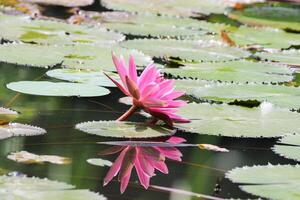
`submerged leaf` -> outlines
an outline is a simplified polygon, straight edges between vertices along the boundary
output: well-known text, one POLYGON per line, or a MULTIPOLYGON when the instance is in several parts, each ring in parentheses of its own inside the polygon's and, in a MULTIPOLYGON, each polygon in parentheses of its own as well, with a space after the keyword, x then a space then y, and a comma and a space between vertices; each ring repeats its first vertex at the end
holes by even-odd
POLYGON ((192 103, 180 109, 179 114, 191 120, 190 123, 176 125, 176 127, 182 130, 195 133, 202 134, 238 137, 276 137, 293 133, 300 133, 300 129, 299 125, 300 117, 299 113, 292 112, 286 109, 281 109, 274 107, 270 107, 267 105, 263 105, 260 107, 254 108, 250 108, 228 105, 221 105, 199 104, 192 103))
POLYGON ((109 121, 93 121, 91 122, 84 122, 76 125, 76 129, 78 129, 85 132, 90 134, 97 135, 105 137, 130 138, 144 138, 161 137, 168 136, 172 135, 176 131, 168 129, 161 126, 152 126, 148 124, 144 123, 136 122, 131 122, 109 121))
POLYGON ((111 92, 107 89, 99 86, 89 85, 91 84, 71 83, 59 82, 37 81, 22 81, 18 82, 14 82, 7 84, 7 88, 8 88, 17 92, 34 95, 49 96, 73 96, 86 97, 103 96, 108 94, 111 92))
POLYGON ((299 199, 300 193, 299 189, 300 183, 300 165, 293 166, 289 165, 279 165, 275 166, 270 164, 266 166, 258 166, 248 167, 236 168, 226 173, 226 177, 233 181, 235 183, 239 183, 241 189, 249 193, 263 197, 277 200, 284 199, 299 199))
POLYGON ((70 164, 72 159, 65 157, 50 155, 38 155, 25 151, 21 151, 19 152, 14 152, 7 156, 8 159, 21 163, 30 164, 41 164, 47 162, 60 165, 65 164, 70 164))

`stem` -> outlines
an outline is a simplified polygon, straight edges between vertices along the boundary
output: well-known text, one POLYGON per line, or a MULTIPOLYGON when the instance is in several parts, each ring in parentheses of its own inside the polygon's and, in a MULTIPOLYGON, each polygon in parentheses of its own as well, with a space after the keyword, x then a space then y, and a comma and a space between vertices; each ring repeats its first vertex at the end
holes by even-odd
POLYGON ((124 121, 128 119, 138 108, 137 106, 133 105, 132 105, 129 110, 128 110, 121 116, 116 120, 118 121, 124 121))

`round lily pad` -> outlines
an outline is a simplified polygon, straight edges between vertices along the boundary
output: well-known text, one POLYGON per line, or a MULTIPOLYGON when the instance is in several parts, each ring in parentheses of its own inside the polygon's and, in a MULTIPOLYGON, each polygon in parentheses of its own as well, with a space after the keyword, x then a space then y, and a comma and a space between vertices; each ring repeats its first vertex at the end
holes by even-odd
POLYGON ((279 85, 268 85, 250 84, 246 85, 236 84, 211 84, 210 86, 204 87, 200 87, 196 89, 191 92, 193 96, 200 99, 207 100, 222 102, 231 103, 235 101, 244 101, 244 102, 256 100, 262 102, 267 101, 277 106, 285 108, 294 109, 300 109, 300 87, 291 87, 279 85))
POLYGON ((300 129, 299 125, 300 117, 299 113, 289 111, 289 110, 273 107, 266 103, 259 107, 253 108, 242 107, 238 106, 213 104, 214 105, 206 104, 197 104, 193 103, 181 108, 178 114, 191 120, 191 123, 177 124, 176 127, 182 130, 195 133, 202 134, 236 137, 278 137, 284 135, 295 133, 300 133, 300 129))
POLYGON ((293 78, 293 71, 288 68, 287 66, 283 65, 272 64, 260 62, 254 62, 243 60, 236 61, 231 61, 216 63, 202 63, 188 64, 185 66, 177 68, 166 68, 161 71, 172 75, 176 77, 198 78, 199 79, 220 81, 235 82, 245 83, 250 82, 256 82, 260 83, 265 82, 280 82, 291 81, 293 78))
POLYGON ((254 55, 256 55, 262 59, 265 60, 277 62, 290 65, 295 65, 300 66, 300 50, 284 50, 284 51, 266 52, 259 52, 254 55))
POLYGON ((7 84, 7 88, 8 88, 17 92, 34 95, 47 96, 69 96, 88 97, 103 96, 108 94, 111 92, 107 89, 99 86, 94 86, 89 84, 73 83, 59 82, 37 81, 21 81, 17 82, 14 82, 7 84))
POLYGON ((240 188, 245 191, 252 194, 270 199, 280 200, 281 199, 299 199, 300 193, 299 189, 300 183, 300 165, 293 166, 289 165, 272 165, 270 164, 265 166, 258 166, 248 167, 236 168, 226 173, 226 177, 235 183, 241 184, 240 188))
POLYGON ((208 38, 204 38, 203 40, 185 40, 159 39, 138 39, 125 41, 121 43, 122 47, 137 49, 149 55, 157 57, 178 57, 184 60, 193 61, 200 61, 204 62, 213 61, 225 61, 248 57, 250 53, 244 50, 238 48, 232 47, 225 45, 221 42, 215 41, 208 38))
POLYGON ((277 144, 273 147, 273 151, 278 154, 287 158, 292 159, 299 161, 300 161, 300 135, 298 134, 294 134, 296 135, 288 135, 282 138, 279 142, 279 144, 277 144))
POLYGON ((161 137, 173 135, 175 131, 159 126, 150 126, 146 123, 132 122, 107 121, 92 121, 90 122, 84 122, 76 125, 76 129, 78 129, 84 132, 95 135, 106 137, 129 138, 144 138, 161 137))

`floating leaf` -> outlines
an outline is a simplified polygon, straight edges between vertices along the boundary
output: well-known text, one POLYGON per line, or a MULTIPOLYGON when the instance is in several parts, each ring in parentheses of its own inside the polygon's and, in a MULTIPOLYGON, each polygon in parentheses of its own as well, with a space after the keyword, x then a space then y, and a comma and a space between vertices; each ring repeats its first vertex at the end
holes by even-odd
POLYGON ((240 82, 244 83, 249 82, 278 82, 291 81, 293 78, 292 73, 294 72, 286 66, 282 65, 271 64, 260 62, 254 62, 243 60, 236 61, 231 61, 216 63, 204 63, 188 64, 185 66, 177 68, 166 68, 161 71, 179 77, 185 77, 202 79, 207 80, 216 80, 234 82, 240 82))
POLYGON ((250 84, 246 85, 232 84, 212 84, 208 86, 195 89, 191 92, 192 96, 202 99, 207 100, 230 103, 236 101, 244 101, 244 102, 256 100, 261 102, 266 101, 278 106, 285 108, 296 109, 300 109, 300 87, 290 87, 279 85, 260 85, 250 84))
POLYGON ((10 124, 0 126, 0 140, 15 136, 31 136, 45 134, 46 132, 47 131, 41 128, 28 125, 24 124, 14 123, 8 123, 10 124))
POLYGON ((24 2, 33 3, 48 5, 59 6, 72 7, 76 7, 87 6, 93 4, 94 0, 77 0, 73 1, 67 0, 23 0, 24 2))
POLYGON ((104 167, 104 166, 108 166, 108 167, 112 166, 113 163, 107 160, 106 160, 99 158, 91 158, 87 160, 88 163, 92 165, 104 167))
POLYGON ((18 113, 17 112, 10 109, 5 108, 1 107, 0 108, 0 125, 6 124, 12 121, 18 117, 18 113))
POLYGON ((173 135, 175 131, 159 126, 149 126, 149 125, 145 123, 135 122, 130 122, 108 121, 94 121, 92 122, 84 122, 76 125, 76 129, 78 129, 84 132, 95 135, 106 137, 129 138, 143 138, 160 137, 173 135))
POLYGON ((291 65, 295 65, 300 66, 300 50, 284 50, 284 51, 266 52, 259 52, 254 55, 256 55, 265 60, 279 62, 285 64, 291 65))
MULTIPOLYGON (((51 70, 46 73, 48 77, 56 78, 62 80, 78 83, 81 83, 93 85, 111 87, 115 87, 115 85, 111 80, 107 78, 102 71, 88 71, 84 70, 68 69, 54 69, 56 70, 51 70)), ((112 73, 108 74, 115 79, 118 79, 117 75, 112 73)))
MULTIPOLYGON (((227 7, 234 6, 236 2, 246 3, 250 1, 244 0, 233 1, 223 0, 200 0, 202 1, 194 0, 185 1, 179 0, 166 1, 162 0, 147 0, 143 1, 135 0, 101 0, 102 5, 109 9, 116 10, 123 10, 132 12, 149 13, 147 12, 154 13, 165 14, 169 15, 192 16, 197 16, 201 14, 219 13, 220 14, 225 12, 227 7)), ((262 0, 254 0, 253 2, 258 2, 262 0)))
POLYGON ((8 155, 7 158, 14 161, 21 163, 30 164, 41 164, 47 162, 60 165, 65 164, 69 164, 71 163, 71 159, 70 158, 52 155, 38 155, 25 151, 21 151, 19 152, 15 152, 8 155))
POLYGON ((117 46, 106 46, 96 45, 98 46, 90 45, 60 46, 58 45, 43 46, 27 44, 9 44, 5 45, 0 45, 0 61, 10 63, 21 65, 40 67, 44 67, 51 66, 62 63, 63 66, 69 68, 81 69, 90 70, 101 70, 114 71, 115 69, 114 65, 111 58, 111 51, 115 51, 116 54, 123 55, 127 60, 130 54, 135 57, 136 64, 139 66, 143 66, 147 65, 152 61, 150 57, 143 54, 135 50, 130 50, 121 48, 117 46))
POLYGON ((47 96, 73 96, 86 97, 103 96, 108 94, 111 92, 107 89, 99 86, 94 86, 89 84, 73 83, 58 82, 38 81, 21 81, 17 82, 14 82, 7 84, 7 88, 8 88, 17 92, 34 95, 47 96))
POLYGON ((233 31, 232 27, 228 33, 228 35, 237 45, 244 46, 258 45, 267 48, 276 48, 280 49, 283 48, 287 48, 293 45, 300 45, 300 35, 298 34, 289 33, 279 29, 269 28, 250 27, 246 26, 241 26, 233 31))
POLYGON ((222 105, 198 104, 192 103, 180 109, 179 114, 180 115, 191 120, 191 123, 181 124, 176 124, 179 129, 200 134, 227 136, 236 137, 276 137, 293 133, 300 133, 300 129, 299 125, 300 117, 299 113, 291 112, 285 109, 274 108, 264 104, 259 107, 253 108, 239 107, 241 106, 222 105))
POLYGON ((42 20, 32 20, 28 17, 24 16, 12 16, 6 17, 0 16, 0 27, 1 31, 0 34, 0 38, 2 38, 15 41, 32 42, 40 44, 57 44, 61 45, 66 44, 96 44, 109 45, 114 44, 120 41, 124 40, 124 36, 121 34, 113 32, 101 27, 95 27, 80 25, 69 24, 61 22, 56 21, 42 20))
POLYGON ((119 99, 119 102, 124 104, 127 105, 133 105, 132 101, 132 97, 131 97, 125 96, 127 97, 123 97, 119 99))
POLYGON ((253 6, 249 6, 244 9, 235 11, 229 13, 229 17, 240 21, 247 24, 259 26, 270 26, 279 28, 288 29, 300 30, 300 24, 299 20, 300 16, 300 7, 296 5, 291 4, 277 3, 268 3, 264 4, 254 4, 253 6))
POLYGON ((206 80, 201 80, 183 79, 176 79, 175 82, 175 86, 177 90, 185 92, 187 94, 191 94, 195 89, 200 87, 204 87, 208 85, 212 84, 215 82, 204 81, 206 80))
POLYGON ((51 181, 45 178, 43 179, 32 177, 32 178, 20 176, 1 176, 0 179, 1 184, 0 187, 0 192, 1 198, 6 199, 18 199, 39 200, 50 200, 54 199, 59 200, 87 200, 85 199, 94 200, 105 200, 105 197, 96 193, 91 192, 88 190, 82 190, 84 189, 78 190, 74 189, 74 186, 64 183, 55 181, 51 181))
POLYGON ((284 137, 279 141, 279 144, 275 145, 273 149, 274 152, 278 154, 287 158, 293 159, 299 161, 300 161, 300 135, 288 135, 284 137))
POLYGON ((127 48, 137 49, 147 54, 157 57, 178 57, 190 61, 201 61, 205 62, 210 61, 225 61, 232 60, 240 58, 249 57, 250 53, 244 50, 233 47, 227 46, 220 42, 209 39, 201 40, 183 40, 185 41, 168 39, 163 40, 159 39, 136 39, 132 40, 125 41, 120 45, 127 48))
POLYGON ((300 193, 299 187, 300 187, 300 165, 293 166, 289 165, 279 165, 275 166, 270 164, 266 166, 258 166, 248 167, 236 168, 226 173, 226 177, 236 183, 243 184, 239 187, 243 190, 249 193, 263 197, 277 200, 282 199, 299 199, 300 193))

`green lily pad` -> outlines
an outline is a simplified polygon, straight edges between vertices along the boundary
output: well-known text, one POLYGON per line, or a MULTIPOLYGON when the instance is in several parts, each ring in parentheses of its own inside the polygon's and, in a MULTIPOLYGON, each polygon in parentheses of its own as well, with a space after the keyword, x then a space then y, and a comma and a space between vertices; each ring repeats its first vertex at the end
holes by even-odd
POLYGON ((242 46, 253 45, 259 45, 266 48, 276 48, 280 49, 283 48, 287 48, 293 45, 300 45, 300 35, 298 34, 289 33, 279 29, 269 28, 251 27, 245 26, 241 26, 233 31, 232 27, 228 33, 228 36, 238 45, 242 46))
MULTIPOLYGON (((170 15, 183 16, 197 16, 203 14, 217 13, 221 14, 225 12, 227 7, 233 6, 235 3, 234 1, 222 0, 200 0, 202 1, 194 0, 185 1, 179 0, 166 1, 162 0, 147 0, 143 1, 135 0, 101 0, 101 4, 107 8, 114 10, 120 10, 133 12, 146 13, 151 12, 149 13, 154 13, 170 15)), ((240 0, 238 2, 246 3, 248 1, 240 0)), ((251 0, 255 2, 260 0, 251 0)))
POLYGON ((91 158, 87 160, 88 163, 92 165, 104 167, 104 166, 108 166, 108 167, 112 166, 113 163, 107 160, 106 160, 99 158, 91 158))
POLYGON ((93 4, 94 0, 78 0, 74 1, 66 0, 23 0, 24 2, 33 3, 41 4, 46 5, 60 6, 71 7, 76 7, 87 6, 93 4))
POLYGON ((0 38, 16 41, 28 42, 32 42, 40 44, 57 44, 61 45, 66 44, 96 44, 109 45, 114 44, 120 41, 124 40, 125 37, 121 34, 109 31, 105 28, 70 24, 56 21, 42 20, 32 20, 25 16, 10 16, 8 17, 0 17, 0 27, 1 31, 0 34, 0 38))
POLYGON ((173 135, 175 131, 159 126, 150 126, 146 123, 132 122, 107 121, 93 121, 91 122, 84 122, 76 125, 76 129, 78 129, 89 134, 91 134, 106 137, 129 138, 144 138, 161 137, 173 135))
POLYGON ((121 46, 132 49, 137 49, 149 55, 157 57, 178 57, 185 60, 192 61, 200 61, 204 62, 213 61, 225 61, 248 57, 250 53, 244 50, 237 48, 224 45, 223 43, 206 38, 205 40, 183 40, 185 41, 168 39, 163 40, 159 39, 138 39, 125 41, 121 43, 121 46))
POLYGON ((80 189, 82 190, 77 190, 71 185, 65 183, 43 179, 32 177, 33 178, 18 176, 0 176, 0 192, 1 198, 6 199, 15 199, 38 200, 42 200, 40 199, 47 200, 53 199, 60 200, 87 200, 85 199, 94 200, 105 200, 105 197, 96 193, 91 192, 88 190, 80 189))
MULTIPOLYGON (((189 18, 176 17, 168 16, 160 16, 152 14, 146 13, 137 14, 125 12, 105 12, 103 13, 95 14, 88 19, 85 19, 90 23, 99 23, 109 29, 117 31, 122 33, 134 35, 149 36, 149 35, 159 37, 163 36, 166 37, 178 37, 182 38, 191 37, 202 35, 213 32, 218 32, 223 29, 229 27, 228 25, 211 23, 205 21, 201 21, 189 18)), ((84 16, 89 16, 88 13, 84 16)))
POLYGON ((284 50, 284 51, 266 52, 259 52, 254 55, 256 55, 261 58, 265 60, 282 63, 285 64, 294 66, 292 65, 295 65, 300 66, 300 50, 284 50))
POLYGON ((260 62, 254 62, 243 60, 236 61, 231 61, 216 63, 202 63, 188 64, 185 66, 177 68, 166 68, 161 71, 170 74, 174 76, 183 78, 184 77, 195 78, 207 80, 215 80, 233 82, 239 82, 243 83, 250 82, 280 82, 291 81, 293 78, 292 73, 294 72, 286 66, 282 65, 271 64, 260 62))
POLYGON ((285 199, 291 199, 295 200, 299 199, 300 193, 299 187, 300 187, 300 165, 293 166, 289 165, 272 165, 270 164, 265 166, 258 166, 248 167, 236 168, 226 173, 226 177, 235 183, 242 184, 240 187, 243 190, 254 195, 276 200, 285 199))
POLYGON ((262 85, 250 84, 246 85, 232 84, 211 84, 210 86, 198 88, 192 91, 191 95, 195 97, 200 99, 216 101, 230 103, 236 101, 242 101, 246 102, 250 100, 257 100, 261 102, 266 101, 280 107, 292 109, 300 109, 300 87, 291 87, 279 85, 262 85))
POLYGON ((242 10, 232 11, 234 12, 229 13, 229 17, 230 17, 244 23, 257 26, 269 26, 286 29, 300 30, 300 20, 299 22, 300 14, 300 6, 295 5, 291 4, 277 3, 267 3, 265 4, 254 4, 249 6, 242 10))
POLYGON ((8 123, 10 124, 1 125, 0 128, 0 140, 12 137, 25 136, 30 136, 41 135, 46 133, 46 130, 45 130, 41 128, 29 125, 17 123, 8 123))
POLYGON ((177 124, 176 127, 182 130, 195 133, 202 134, 236 137, 276 137, 288 134, 296 133, 300 133, 300 129, 299 125, 300 117, 299 113, 291 112, 285 109, 274 108, 267 103, 262 104, 260 107, 253 108, 239 107, 241 106, 206 104, 198 104, 193 103, 180 108, 179 115, 191 120, 191 123, 181 124, 177 124))
MULTIPOLYGON (((111 87, 115 87, 115 84, 108 78, 106 77, 102 71, 88 71, 84 70, 68 69, 54 69, 56 70, 51 70, 47 72, 47 76, 54 78, 71 82, 89 84, 93 85, 111 87)), ((109 75, 115 79, 119 79, 117 75, 113 73, 109 73, 109 75)))
POLYGON ((6 124, 12 121, 18 117, 18 113, 17 112, 10 109, 5 108, 1 107, 0 108, 0 125, 6 124))
POLYGON ((52 45, 44 46, 28 44, 9 44, 5 45, 0 45, 0 61, 7 63, 11 63, 21 65, 37 67, 49 67, 62 63, 62 66, 69 68, 78 69, 92 70, 99 71, 101 70, 114 71, 115 69, 111 56, 111 51, 115 51, 117 55, 124 55, 125 59, 128 60, 130 54, 134 56, 137 66, 144 66, 148 65, 152 61, 150 57, 143 54, 136 50, 130 50, 118 47, 119 46, 84 45, 66 46, 62 46, 52 45))
POLYGON ((89 84, 73 83, 58 82, 38 81, 21 81, 17 82, 14 82, 7 84, 7 88, 8 88, 17 92, 34 95, 47 96, 69 96, 88 97, 103 96, 108 94, 111 92, 107 89, 99 86, 94 86, 89 84))
POLYGON ((282 138, 279 142, 279 144, 278 144, 273 147, 273 151, 278 154, 287 158, 292 159, 299 161, 300 161, 300 135, 296 135, 298 134, 294 135, 288 135, 282 138))
POLYGON ((213 82, 203 80, 199 80, 185 79, 177 79, 175 80, 175 84, 176 90, 178 90, 184 92, 189 95, 190 94, 191 94, 194 89, 201 87, 205 87, 209 85, 215 83, 213 82))

